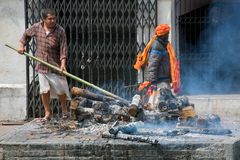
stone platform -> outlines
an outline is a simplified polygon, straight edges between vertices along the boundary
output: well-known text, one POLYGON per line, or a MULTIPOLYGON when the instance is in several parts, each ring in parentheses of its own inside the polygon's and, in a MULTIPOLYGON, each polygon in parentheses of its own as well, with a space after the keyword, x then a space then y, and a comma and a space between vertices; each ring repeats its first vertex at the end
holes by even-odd
POLYGON ((222 119, 228 120, 236 119, 240 120, 240 95, 238 94, 229 94, 227 95, 204 95, 186 96, 188 97, 190 102, 195 105, 195 108, 196 112, 198 115, 215 114, 219 115, 222 119))
POLYGON ((45 125, 33 121, 17 128, 10 133, 1 137, 0 138, 0 159, 5 159, 30 160, 34 159, 45 160, 51 159, 58 160, 64 160, 66 159, 73 160, 77 159, 82 160, 106 160, 110 159, 123 160, 156 160, 160 159, 181 160, 190 160, 194 159, 215 160, 219 159, 223 160, 236 160, 240 159, 240 134, 239 123, 235 123, 229 122, 229 124, 225 123, 231 129, 233 133, 229 135, 220 135, 188 134, 177 136, 158 136, 158 144, 153 144, 117 139, 102 138, 102 132, 108 130, 109 125, 98 125, 100 124, 93 125, 87 128, 78 128, 72 129, 62 126, 62 128, 50 128, 45 125))
POLYGON ((108 130, 109 125, 100 125, 96 124, 86 128, 79 128, 69 127, 70 125, 52 128, 46 124, 44 125, 40 124, 35 121, 32 121, 16 128, 10 132, 4 134, 0 134, 0 159, 5 159, 30 160, 34 159, 45 160, 51 159, 58 160, 68 159, 73 160, 77 159, 82 160, 106 160, 110 159, 123 160, 161 160, 165 159, 174 160, 240 160, 240 95, 227 95, 211 96, 205 95, 203 96, 189 96, 189 101, 195 105, 195 109, 198 115, 212 114, 216 114, 221 117, 223 127, 231 130, 233 134, 225 135, 212 135, 188 133, 183 135, 175 136, 157 136, 158 144, 153 144, 119 139, 107 138, 102 138, 103 132, 108 130))
POLYGON ((24 84, 0 84, 0 114, 1 112, 0 121, 12 120, 11 121, 15 120, 17 121, 24 120, 26 117, 27 112, 26 111, 26 85, 24 84), (13 113, 14 110, 14 115, 13 113))

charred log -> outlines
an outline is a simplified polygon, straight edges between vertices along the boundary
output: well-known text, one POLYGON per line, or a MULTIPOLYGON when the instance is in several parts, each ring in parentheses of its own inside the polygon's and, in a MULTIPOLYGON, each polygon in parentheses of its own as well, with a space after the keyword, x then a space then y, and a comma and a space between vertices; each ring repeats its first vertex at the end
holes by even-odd
POLYGON ((132 141, 142 142, 152 144, 158 144, 159 141, 156 139, 150 136, 146 136, 132 135, 125 134, 120 132, 117 134, 116 135, 107 133, 108 132, 104 132, 102 135, 102 138, 106 138, 119 139, 125 140, 132 141))
POLYGON ((100 101, 114 101, 115 99, 111 97, 98 94, 93 93, 85 89, 82 89, 77 87, 73 87, 71 90, 72 95, 78 96, 93 100, 100 101))
POLYGON ((124 99, 120 100, 109 96, 98 94, 96 94, 87 90, 88 89, 82 89, 77 87, 73 87, 71 90, 72 95, 85 98, 91 100, 97 101, 108 102, 114 104, 118 104, 123 106, 127 106, 129 105, 128 101, 124 99))

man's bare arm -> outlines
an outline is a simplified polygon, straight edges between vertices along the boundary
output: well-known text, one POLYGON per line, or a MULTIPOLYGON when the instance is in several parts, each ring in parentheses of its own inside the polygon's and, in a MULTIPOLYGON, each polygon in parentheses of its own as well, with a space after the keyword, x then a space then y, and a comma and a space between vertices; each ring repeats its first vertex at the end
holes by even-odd
POLYGON ((25 50, 25 46, 21 41, 19 44, 18 53, 20 54, 24 54, 25 50))

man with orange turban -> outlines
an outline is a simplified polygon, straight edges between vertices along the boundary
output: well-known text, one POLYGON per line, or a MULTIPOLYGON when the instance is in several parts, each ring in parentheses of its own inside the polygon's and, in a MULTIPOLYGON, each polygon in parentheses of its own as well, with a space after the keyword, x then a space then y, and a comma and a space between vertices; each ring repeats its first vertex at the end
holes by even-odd
POLYGON ((180 83, 179 64, 175 54, 172 46, 168 40, 169 36, 170 26, 166 24, 161 24, 156 27, 155 33, 151 39, 148 43, 143 52, 137 56, 137 60, 134 66, 135 69, 138 70, 144 69, 144 81, 139 87, 139 92, 147 88, 148 102, 147 101, 149 107, 154 110, 159 108, 159 99, 161 99, 161 89, 166 89, 171 90, 172 88, 174 92, 178 92, 180 87, 180 83))

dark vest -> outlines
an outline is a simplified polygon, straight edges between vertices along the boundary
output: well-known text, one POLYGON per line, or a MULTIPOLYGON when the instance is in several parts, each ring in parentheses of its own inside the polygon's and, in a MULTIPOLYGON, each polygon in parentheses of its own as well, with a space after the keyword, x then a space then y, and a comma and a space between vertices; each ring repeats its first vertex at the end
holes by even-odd
POLYGON ((167 81, 170 82, 170 61, 166 46, 167 46, 168 42, 168 36, 163 36, 159 37, 156 37, 156 38, 153 42, 149 51, 148 58, 148 64, 145 69, 144 74, 144 79, 153 83, 158 83, 163 81, 167 81))

